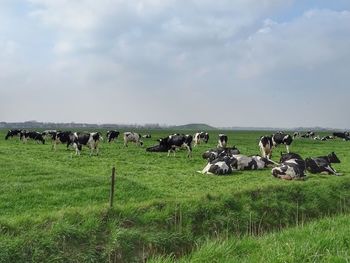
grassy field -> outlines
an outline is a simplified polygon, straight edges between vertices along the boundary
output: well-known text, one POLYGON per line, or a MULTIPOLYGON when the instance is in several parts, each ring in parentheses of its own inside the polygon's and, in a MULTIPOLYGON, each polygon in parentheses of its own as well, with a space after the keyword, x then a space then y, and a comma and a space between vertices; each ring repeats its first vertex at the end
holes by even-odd
MULTIPOLYGON (((300 226, 259 237, 246 236, 242 238, 231 238, 227 240, 215 241, 209 241, 192 254, 176 261, 183 263, 192 262, 202 263, 223 262, 241 263, 246 262, 312 262, 350 262, 350 216, 338 216, 338 217, 322 219, 304 226, 300 226)), ((149 261, 154 263, 159 262, 175 262, 174 258, 169 257, 162 257, 149 261)))
MULTIPOLYGON (((271 170, 235 172, 232 176, 211 176, 197 173, 206 163, 201 157, 202 152, 216 145, 217 132, 211 132, 210 142, 194 148, 192 159, 187 159, 185 151, 179 151, 175 157, 167 157, 165 153, 145 153, 146 147, 156 144, 156 139, 172 133, 171 131, 151 131, 152 139, 144 139, 145 145, 141 148, 134 145, 124 148, 120 139, 110 144, 103 142, 100 146, 100 156, 89 156, 89 150, 85 148, 80 156, 75 156, 72 150, 67 151, 64 145, 59 145, 57 151, 52 151, 50 142, 44 145, 31 142, 24 144, 15 139, 4 141, 5 131, 0 131, 0 178, 1 182, 0 201, 0 262, 41 262, 45 261, 68 262, 107 262, 133 262, 155 255, 171 253, 179 257, 191 251, 195 245, 203 242, 209 238, 217 238, 221 236, 262 235, 267 232, 310 221, 328 215, 347 213, 350 203, 350 167, 349 142, 334 140, 325 142, 302 139, 293 142, 291 149, 304 157, 324 155, 334 150, 342 162, 333 166, 344 176, 309 175, 305 181, 282 181, 271 177, 271 170), (110 174, 114 165, 117 171, 115 205, 113 209, 108 208, 110 174)), ((234 132, 227 132, 230 145, 235 145, 245 154, 258 154, 258 138, 267 132, 234 132)), ((273 160, 279 160, 279 151, 286 151, 283 146, 274 151, 273 160)))

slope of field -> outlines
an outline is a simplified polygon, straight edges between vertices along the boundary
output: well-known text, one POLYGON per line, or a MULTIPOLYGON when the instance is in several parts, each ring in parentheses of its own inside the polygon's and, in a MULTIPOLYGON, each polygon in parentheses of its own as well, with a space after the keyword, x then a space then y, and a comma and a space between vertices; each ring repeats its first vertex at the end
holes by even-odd
MULTIPOLYGON (((172 133, 168 131, 151 131, 152 139, 145 139, 145 146, 141 148, 134 145, 124 148, 120 139, 110 144, 102 142, 99 156, 89 156, 89 151, 85 148, 80 156, 75 156, 72 150, 66 150, 65 145, 59 145, 57 151, 52 151, 50 142, 44 145, 31 142, 24 144, 15 139, 4 141, 4 130, 0 135, 0 233, 0 262, 57 261, 136 261, 152 255, 173 253, 180 256, 190 251, 194 245, 211 236, 219 236, 223 234, 238 235, 249 233, 263 234, 268 231, 292 225, 297 221, 305 222, 326 215, 347 212, 350 201, 350 168, 349 143, 338 140, 324 142, 301 139, 294 142, 291 149, 305 157, 323 155, 335 150, 342 163, 333 166, 345 176, 311 175, 304 181, 288 182, 272 178, 270 170, 237 172, 230 176, 219 177, 199 174, 206 162, 200 156, 207 149, 215 146, 218 132, 210 132, 210 142, 194 148, 192 160, 187 158, 185 151, 178 151, 175 157, 167 157, 165 153, 147 153, 144 148, 156 144, 156 139, 172 133), (117 169, 115 204, 113 209, 108 208, 110 174, 113 166, 117 169)), ((234 144, 246 155, 258 153, 258 138, 267 132, 227 132, 230 145, 234 144)), ((278 161, 279 151, 285 151, 283 146, 275 151, 274 159, 278 161)))
MULTIPOLYGON (((242 263, 261 262, 350 262, 350 215, 322 219, 304 226, 300 226, 281 231, 281 232, 270 234, 260 237, 246 236, 242 238, 232 238, 222 241, 209 241, 194 253, 175 262, 199 262, 203 263, 222 262, 242 263)), ((162 257, 148 261, 154 263, 159 262, 168 263, 176 261, 170 257, 162 257)))

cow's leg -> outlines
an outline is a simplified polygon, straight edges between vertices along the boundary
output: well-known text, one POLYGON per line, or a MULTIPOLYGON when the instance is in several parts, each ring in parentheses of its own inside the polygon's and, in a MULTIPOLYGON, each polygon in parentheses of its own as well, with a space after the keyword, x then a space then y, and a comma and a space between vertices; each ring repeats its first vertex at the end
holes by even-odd
POLYGON ((325 171, 329 174, 338 175, 335 169, 333 168, 329 165, 326 167, 324 167, 325 171))
POLYGON ((287 153, 291 152, 289 150, 289 145, 286 145, 286 146, 287 153))
POLYGON ((171 149, 168 150, 168 156, 167 154, 168 158, 170 155, 171 149))

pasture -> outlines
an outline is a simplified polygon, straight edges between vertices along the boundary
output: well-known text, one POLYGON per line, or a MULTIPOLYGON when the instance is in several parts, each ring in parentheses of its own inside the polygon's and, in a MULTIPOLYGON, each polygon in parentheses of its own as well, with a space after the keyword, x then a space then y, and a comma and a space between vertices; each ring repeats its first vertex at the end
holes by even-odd
MULTIPOLYGON (((193 148, 193 159, 188 159, 184 150, 177 152, 175 157, 162 153, 147 153, 144 148, 157 144, 156 139, 169 135, 175 131, 162 130, 158 131, 140 131, 140 133, 151 133, 153 138, 145 139, 143 148, 132 144, 124 148, 121 135, 116 142, 107 143, 106 139, 101 143, 99 156, 89 156, 90 151, 84 147, 81 156, 75 156, 73 149, 67 150, 65 145, 58 145, 57 151, 52 151, 50 140, 43 145, 32 141, 24 144, 15 138, 4 141, 5 131, 0 131, 0 178, 1 182, 0 201, 0 262, 41 262, 45 261, 68 262, 133 262, 159 255, 172 255, 179 257, 189 253, 196 244, 200 244, 209 238, 215 238, 247 235, 258 236, 290 226, 332 215, 347 213, 350 205, 350 143, 341 140, 317 141, 306 139, 295 139, 290 149, 304 157, 326 155, 334 150, 342 162, 333 166, 344 176, 308 175, 306 181, 282 181, 271 176, 271 169, 235 172, 230 176, 203 175, 198 173, 206 164, 201 155, 205 150, 216 147, 219 131, 211 132, 209 142, 193 148), (108 208, 111 169, 114 165, 117 171, 114 209, 108 208)), ((258 138, 270 132, 246 131, 225 131, 229 138, 229 146, 236 145, 243 155, 258 154, 258 138)), ((272 159, 278 162, 281 151, 285 151, 285 146, 279 146, 274 152, 272 159)), ((192 134, 196 131, 185 131, 192 134)))

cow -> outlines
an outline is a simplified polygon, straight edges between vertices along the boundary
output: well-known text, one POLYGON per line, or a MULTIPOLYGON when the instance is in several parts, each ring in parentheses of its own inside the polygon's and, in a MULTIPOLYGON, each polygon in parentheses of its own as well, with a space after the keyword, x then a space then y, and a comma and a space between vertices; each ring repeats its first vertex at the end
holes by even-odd
POLYGON ((67 146, 67 150, 69 146, 73 146, 73 143, 76 143, 77 135, 74 133, 70 131, 59 131, 55 134, 53 134, 53 140, 52 149, 54 149, 56 151, 57 144, 61 144, 59 143, 66 144, 67 146))
POLYGON ((322 141, 326 141, 332 139, 334 139, 334 136, 328 135, 327 136, 323 136, 320 140, 322 141))
POLYGON ((25 144, 29 138, 30 139, 31 139, 42 142, 42 144, 45 144, 45 140, 42 135, 41 133, 33 131, 28 131, 22 130, 20 133, 20 138, 25 144))
POLYGON ((41 133, 43 137, 45 140, 50 139, 52 139, 53 140, 55 136, 58 132, 59 132, 61 131, 53 130, 46 130, 41 133))
POLYGON ((200 173, 205 174, 225 175, 231 174, 233 170, 233 167, 236 166, 237 161, 235 157, 231 156, 221 156, 209 162, 208 163, 200 173))
POLYGON ((316 134, 312 131, 308 131, 305 133, 300 135, 301 138, 313 138, 315 135, 316 134))
POLYGON ((234 155, 237 161, 235 166, 237 170, 257 170, 265 168, 269 166, 270 165, 272 165, 276 164, 276 163, 269 159, 265 157, 262 157, 258 155, 251 156, 247 156, 239 154, 240 155, 234 155))
POLYGON ((293 158, 288 160, 287 160, 282 163, 277 167, 274 167, 271 172, 273 177, 288 180, 293 180, 291 179, 299 180, 304 179, 305 175, 305 161, 299 159, 293 158))
POLYGON ((91 156, 95 150, 97 156, 99 154, 99 150, 98 147, 100 140, 104 140, 99 132, 76 132, 78 133, 74 133, 73 141, 71 142, 76 151, 76 155, 80 155, 81 150, 83 145, 87 145, 91 150, 90 155, 91 156))
POLYGON ((202 141, 206 143, 208 142, 209 138, 209 134, 206 132, 197 132, 196 134, 195 132, 194 139, 194 146, 199 145, 202 141))
POLYGON ((303 160, 303 159, 299 154, 290 152, 291 153, 282 153, 281 151, 281 156, 279 162, 282 163, 288 160, 292 159, 296 159, 303 160))
POLYGON ((294 132, 293 135, 293 139, 298 138, 296 137, 300 137, 300 132, 294 132))
POLYGON ((145 134, 141 136, 143 137, 141 138, 146 138, 147 139, 151 138, 151 134, 145 134))
POLYGON ((333 135, 334 137, 338 137, 344 139, 342 140, 348 141, 350 140, 350 136, 349 132, 334 132, 333 135))
POLYGON ((141 146, 143 145, 143 141, 141 139, 141 135, 139 133, 131 132, 124 132, 123 136, 124 142, 124 146, 126 147, 128 146, 128 142, 132 142, 137 144, 135 145, 141 146))
POLYGON ((5 137, 5 140, 8 140, 9 137, 13 138, 13 136, 19 136, 21 132, 21 130, 19 129, 14 129, 12 130, 8 130, 8 131, 5 137))
POLYGON ((340 161, 334 152, 332 152, 326 156, 314 157, 306 158, 305 160, 307 172, 308 171, 312 173, 324 173, 336 175, 339 175, 336 171, 331 165, 331 163, 340 163, 340 161))
POLYGON ((113 130, 109 130, 111 131, 107 131, 106 137, 108 141, 109 144, 112 141, 117 139, 120 133, 119 131, 113 130))
POLYGON ((188 151, 188 157, 192 157, 192 149, 191 144, 193 139, 193 135, 176 134, 172 134, 174 135, 170 135, 167 137, 159 139, 159 144, 155 146, 149 147, 145 150, 148 152, 168 152, 168 156, 170 156, 170 153, 173 152, 174 157, 175 155, 176 148, 185 147, 188 151))
POLYGON ((283 133, 284 132, 278 132, 270 136, 262 136, 259 141, 259 146, 262 156, 271 159, 272 154, 272 150, 273 148, 279 146, 277 145, 284 144, 286 147, 288 153, 289 151, 289 147, 293 141, 293 139, 291 135, 283 133))
POLYGON ((235 145, 232 147, 221 148, 211 149, 206 151, 202 154, 202 158, 208 160, 208 162, 212 161, 217 158, 220 157, 227 156, 231 156, 240 154, 239 148, 238 150, 235 145))
POLYGON ((224 134, 219 134, 218 137, 218 143, 217 147, 225 148, 227 144, 228 138, 228 136, 224 134))

